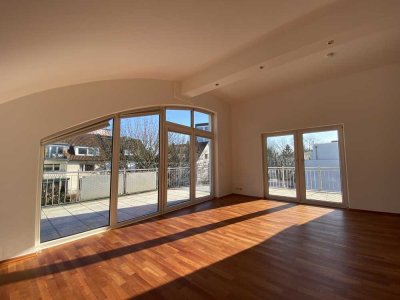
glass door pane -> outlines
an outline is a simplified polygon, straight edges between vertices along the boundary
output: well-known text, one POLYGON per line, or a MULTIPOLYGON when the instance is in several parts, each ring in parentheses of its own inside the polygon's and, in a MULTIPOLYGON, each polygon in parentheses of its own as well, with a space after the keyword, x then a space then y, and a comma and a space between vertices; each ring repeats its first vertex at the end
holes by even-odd
POLYGON ((178 204, 190 200, 191 172, 191 166, 190 162, 191 158, 190 151, 190 135, 188 134, 180 133, 172 131, 168 131, 167 137, 168 141, 167 158, 168 159, 167 166, 167 206, 178 204))
POLYGON ((110 188, 111 173, 113 120, 108 120, 94 126, 87 132, 81 133, 63 138, 44 146, 44 155, 41 200, 41 212, 40 241, 44 242, 64 237, 109 225, 110 188))
POLYGON ((211 195, 211 139, 203 137, 196 136, 195 143, 196 143, 195 147, 196 159, 196 176, 195 197, 197 198, 206 197, 211 195))
POLYGON ((287 135, 273 136, 266 137, 265 142, 267 170, 268 190, 268 195, 285 197, 296 198, 297 194, 296 188, 295 147, 295 141, 293 133, 287 135))
POLYGON ((117 218, 118 222, 129 220, 153 213, 158 212, 159 208, 159 187, 158 183, 159 173, 159 142, 160 144, 159 129, 160 125, 159 114, 151 114, 147 115, 143 115, 121 118, 120 133, 120 151, 119 168, 117 218))
POLYGON ((328 131, 305 133, 302 135, 304 154, 304 169, 306 196, 306 200, 314 200, 338 203, 342 203, 342 194, 341 177, 340 160, 339 141, 338 130, 332 130, 328 131))

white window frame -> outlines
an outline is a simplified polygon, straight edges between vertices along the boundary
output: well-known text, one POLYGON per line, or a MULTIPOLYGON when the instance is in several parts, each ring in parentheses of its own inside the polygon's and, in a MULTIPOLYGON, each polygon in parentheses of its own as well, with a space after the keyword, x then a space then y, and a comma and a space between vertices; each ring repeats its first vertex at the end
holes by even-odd
POLYGON ((344 126, 341 124, 335 125, 314 127, 302 129, 280 131, 268 133, 264 133, 261 135, 262 141, 263 178, 264 196, 266 199, 280 200, 301 203, 311 204, 334 207, 344 208, 348 208, 348 194, 347 171, 344 136, 344 126), (305 175, 303 140, 303 134, 317 132, 330 131, 333 130, 337 130, 338 135, 339 158, 341 181, 342 202, 338 203, 325 201, 308 199, 306 198, 305 175), (268 175, 267 176, 268 169, 268 164, 266 154, 266 147, 265 142, 268 137, 278 136, 282 136, 285 135, 294 135, 294 141, 295 170, 296 174, 296 197, 289 197, 269 194, 268 175))
MULTIPOLYGON (((37 197, 35 236, 35 245, 38 250, 74 240, 111 229, 116 228, 130 224, 175 210, 213 199, 215 194, 215 167, 216 163, 215 150, 215 113, 200 108, 181 106, 159 106, 145 109, 125 111, 105 116, 89 122, 61 131, 41 140, 40 162, 42 167, 45 160, 44 151, 45 147, 62 139, 68 138, 104 127, 105 122, 113 118, 113 131, 111 181, 110 204, 110 221, 108 226, 88 231, 46 242, 42 243, 40 241, 41 192, 43 173, 43 167, 40 168, 37 183, 37 197), (120 118, 125 117, 151 114, 155 112, 159 113, 160 117, 160 145, 159 210, 157 213, 146 215, 142 217, 117 223, 118 180, 119 151, 120 127, 120 118), (209 196, 200 198, 195 198, 195 193, 191 191, 191 196, 190 201, 181 205, 166 206, 166 200, 166 145, 166 140, 167 128, 174 128, 174 131, 182 131, 189 132, 191 136, 191 163, 194 167, 191 172, 191 179, 194 184, 196 171, 195 166, 194 140, 196 136, 211 138, 210 156, 211 176, 210 182, 211 186, 211 192, 209 196), (183 109, 191 111, 191 125, 190 127, 166 121, 166 109, 183 109), (211 128, 211 132, 194 128, 194 111, 196 110, 210 115, 211 128)), ((75 146, 75 155, 79 155, 76 148, 90 148, 88 147, 75 146)), ((195 185, 191 184, 191 189, 195 189, 195 185)))
POLYGON ((75 155, 80 156, 98 156, 99 154, 99 148, 95 147, 81 146, 74 146, 75 154, 75 155), (80 154, 79 151, 80 149, 84 149, 86 150, 86 154, 80 154), (90 155, 89 150, 93 149, 95 154, 91 154, 90 155))

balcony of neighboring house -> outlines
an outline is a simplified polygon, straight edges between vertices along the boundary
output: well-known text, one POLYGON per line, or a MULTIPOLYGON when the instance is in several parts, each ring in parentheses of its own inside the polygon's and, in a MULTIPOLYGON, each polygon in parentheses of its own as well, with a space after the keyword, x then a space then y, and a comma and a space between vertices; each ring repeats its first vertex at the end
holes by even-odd
MULTIPOLYGON (((43 173, 41 204, 41 242, 44 242, 109 225, 110 197, 110 184, 111 174, 110 170, 65 172, 60 171, 51 169, 43 173)), ((125 169, 119 171, 118 186, 118 205, 117 214, 118 222, 136 219, 157 212, 159 208, 159 179, 158 169, 125 169)), ((171 206, 188 201, 190 197, 190 171, 188 167, 180 167, 178 168, 169 168, 167 172, 168 205, 171 206)), ((203 168, 198 166, 197 171, 195 190, 195 198, 201 198, 211 195, 211 190, 209 169, 208 165, 203 168)))

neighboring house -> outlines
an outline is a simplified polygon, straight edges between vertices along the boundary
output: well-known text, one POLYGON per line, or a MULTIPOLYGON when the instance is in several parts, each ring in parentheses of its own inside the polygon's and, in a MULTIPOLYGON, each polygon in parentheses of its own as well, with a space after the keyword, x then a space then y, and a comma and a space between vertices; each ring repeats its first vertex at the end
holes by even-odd
MULTIPOLYGON (((77 137, 64 139, 57 143, 47 145, 45 149, 44 172, 56 172, 101 171, 111 171, 112 134, 111 130, 101 129, 77 137)), ((145 162, 150 165, 154 161, 158 161, 158 155, 152 155, 146 148, 140 140, 127 137, 121 137, 120 144, 121 151, 120 156, 121 168, 131 169, 143 167, 139 166, 145 162)))
MULTIPOLYGON (((211 171, 210 166, 210 140, 206 138, 201 137, 197 137, 197 147, 196 151, 197 155, 196 160, 197 167, 196 176, 197 183, 209 184, 211 176, 210 171, 211 171)), ((207 123, 197 123, 194 128, 206 131, 210 131, 210 125, 207 121, 207 123)))
POLYGON ((89 171, 103 171, 104 174, 108 174, 111 168, 112 131, 105 129, 101 129, 89 133, 80 135, 76 137, 63 139, 56 143, 50 144, 45 146, 44 153, 42 200, 42 204, 57 203, 71 201, 80 197, 82 173, 86 176, 95 175, 89 171))
MULTIPOLYGON (((206 131, 211 131, 210 124, 208 123, 197 123, 199 124, 195 124, 195 128, 198 129, 206 131)), ((201 137, 197 137, 197 141, 200 142, 205 142, 209 140, 206 138, 201 137)))
POLYGON ((92 171, 99 170, 110 170, 111 162, 112 136, 111 130, 102 129, 71 138, 67 138, 56 143, 45 146, 44 163, 44 172, 58 171, 65 172, 92 171))
POLYGON ((198 142, 197 145, 196 151, 197 155, 196 160, 196 166, 197 170, 196 173, 196 177, 197 183, 200 183, 209 184, 210 177, 210 158, 211 160, 210 153, 210 142, 206 141, 202 141, 204 142, 198 142))
POLYGON ((311 153, 308 153, 307 157, 305 160, 305 167, 339 167, 339 156, 338 141, 333 141, 330 143, 322 143, 314 144, 311 153))
POLYGON ((322 190, 334 192, 341 192, 339 149, 337 140, 330 143, 324 143, 314 144, 311 153, 308 153, 307 159, 305 159, 305 164, 306 188, 312 190, 322 190))
POLYGON ((195 128, 198 129, 206 131, 210 131, 210 125, 207 121, 207 123, 199 123, 195 124, 195 128))

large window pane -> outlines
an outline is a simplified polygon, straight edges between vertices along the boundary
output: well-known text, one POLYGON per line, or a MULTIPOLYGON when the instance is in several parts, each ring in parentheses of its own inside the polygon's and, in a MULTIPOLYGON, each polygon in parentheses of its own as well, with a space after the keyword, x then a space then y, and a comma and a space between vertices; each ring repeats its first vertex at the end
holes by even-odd
POLYGON ((167 180, 167 205, 175 205, 190 200, 190 176, 191 172, 190 157, 190 135, 186 134, 169 131, 168 134, 168 157, 167 180))
POLYGON ((266 145, 267 174, 269 195, 272 195, 296 198, 296 175, 295 162, 294 139, 294 135, 290 134, 291 135, 273 136, 267 137, 265 141, 266 145))
POLYGON ((211 131, 211 115, 202 112, 194 111, 194 126, 195 128, 200 130, 211 131))
POLYGON ((338 132, 337 130, 330 130, 332 131, 327 131, 307 133, 303 134, 304 159, 306 191, 306 199, 333 202, 342 203, 342 196, 341 177, 338 132))
POLYGON ((211 196, 213 191, 212 182, 212 150, 213 140, 211 135, 212 115, 189 108, 166 109, 166 119, 161 118, 162 110, 121 116, 118 121, 119 132, 116 140, 120 148, 112 150, 113 136, 113 119, 80 129, 44 146, 43 172, 41 198, 41 218, 40 241, 44 242, 109 225, 115 226, 117 222, 124 222, 159 213, 162 202, 163 208, 211 196), (110 214, 111 184, 115 183, 116 204, 110 214), (119 153, 118 160, 114 156, 117 166, 115 180, 111 180, 111 166, 114 154, 119 153), (115 217, 110 225, 110 215, 115 217), (159 128, 167 128, 165 132, 161 132, 159 128), (160 193, 160 183, 163 189, 160 193))
POLYGON ((198 198, 209 196, 211 193, 211 142, 210 138, 201 137, 197 136, 195 142, 196 140, 196 178, 195 197, 198 198))
POLYGON ((93 127, 93 131, 62 139, 44 146, 44 157, 41 202, 41 216, 40 239, 43 242, 109 225, 109 206, 110 192, 113 122, 110 120, 93 127))
POLYGON ((186 126, 190 127, 191 125, 191 110, 177 109, 167 109, 166 112, 166 119, 169 123, 170 122, 186 126))
POLYGON ((120 160, 119 164, 118 205, 117 218, 119 222, 147 215, 158 211, 158 202, 159 196, 158 189, 159 167, 159 114, 152 114, 143 116, 135 116, 121 119, 120 134, 120 160))

